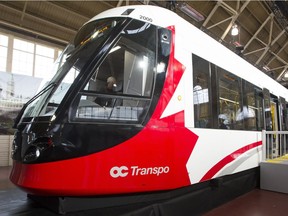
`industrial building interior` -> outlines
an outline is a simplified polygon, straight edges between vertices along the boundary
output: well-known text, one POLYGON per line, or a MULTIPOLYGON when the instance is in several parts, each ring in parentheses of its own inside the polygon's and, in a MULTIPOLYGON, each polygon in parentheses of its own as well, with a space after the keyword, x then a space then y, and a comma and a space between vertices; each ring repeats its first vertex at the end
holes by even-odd
POLYGON ((236 51, 241 53, 244 58, 268 75, 272 77, 283 85, 287 87, 288 53, 287 26, 288 8, 287 1, 242 1, 240 0, 232 1, 155 1, 143 0, 141 1, 120 0, 118 1, 0 1, 0 25, 1 29, 14 32, 41 40, 48 41, 63 47, 72 40, 78 29, 86 22, 94 16, 110 8, 128 5, 132 5, 147 4, 170 8, 182 17, 209 34, 221 43, 225 44, 236 51), (235 36, 231 35, 231 29, 238 27, 239 34, 235 36), (189 7, 195 10, 194 14, 185 13, 185 8, 189 7))
MULTIPOLYGON (((288 1, 265 0, 265 1, 240 0, 228 1, 224 0, 206 1, 197 0, 193 1, 160 1, 144 0, 134 1, 128 0, 106 1, 22 1, 0 1, 0 33, 7 34, 48 45, 52 45, 60 50, 64 49, 67 44, 72 41, 76 33, 82 25, 96 15, 111 8, 129 5, 153 5, 168 8, 230 49, 288 89, 288 1)), ((0 200, 0 215, 57 215, 34 204, 26 199, 26 195, 17 189, 8 180, 12 162, 10 157, 13 135, 0 135, 0 196, 8 198, 0 200), (18 190, 11 195, 10 190, 18 190)), ((211 210, 202 215, 208 216, 227 215, 286 215, 288 196, 284 193, 276 193, 257 189, 215 209, 211 210)), ((123 209, 117 209, 113 212, 107 209, 102 211, 92 211, 81 213, 70 213, 66 215, 131 215, 123 209)), ((12 72, 9 66, 6 72, 12 72)))

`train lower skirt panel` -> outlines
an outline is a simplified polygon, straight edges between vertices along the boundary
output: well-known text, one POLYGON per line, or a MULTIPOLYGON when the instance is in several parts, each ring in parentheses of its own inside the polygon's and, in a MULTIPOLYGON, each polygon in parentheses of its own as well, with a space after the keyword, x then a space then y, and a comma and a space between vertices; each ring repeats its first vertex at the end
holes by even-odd
POLYGON ((208 211, 220 205, 246 193, 259 186, 259 167, 235 174, 222 177, 190 186, 174 190, 160 192, 135 194, 118 196, 77 197, 48 197, 28 195, 29 198, 47 208, 60 214, 64 214, 69 212, 82 211, 94 209, 98 209, 109 208, 109 212, 115 209, 123 208, 137 216, 156 215, 162 216, 185 215, 197 215, 208 211))

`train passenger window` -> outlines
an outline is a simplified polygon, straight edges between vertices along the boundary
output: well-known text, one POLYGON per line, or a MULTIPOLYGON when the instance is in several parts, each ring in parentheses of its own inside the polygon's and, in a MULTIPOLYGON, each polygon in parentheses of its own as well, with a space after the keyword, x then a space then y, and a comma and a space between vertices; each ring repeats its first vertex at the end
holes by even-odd
POLYGON ((200 128, 212 128, 211 105, 210 91, 211 87, 210 80, 210 71, 209 62, 193 54, 192 58, 193 58, 193 91, 194 113, 194 117, 195 127, 200 128))
POLYGON ((256 88, 255 86, 255 97, 256 117, 256 122, 257 130, 260 131, 264 130, 265 126, 264 125, 264 114, 263 105, 264 107, 263 100, 263 96, 262 89, 256 88))
POLYGON ((153 83, 154 83, 156 59, 156 27, 147 23, 134 20, 128 26, 121 34, 101 64, 94 72, 82 91, 75 118, 95 120, 124 121, 140 121, 142 117, 147 110, 151 96, 153 83))
MULTIPOLYGON (((247 81, 243 80, 242 85, 243 83, 243 105, 242 109, 240 113, 240 117, 243 119, 244 125, 244 129, 249 130, 257 130, 257 121, 262 120, 263 118, 259 116, 263 116, 263 115, 259 113, 263 113, 262 110, 262 104, 260 107, 257 105, 260 101, 257 94, 260 90, 255 86, 247 81)), ((262 97, 261 100, 262 102, 262 97)))
POLYGON ((217 67, 218 83, 218 129, 243 129, 243 119, 241 113, 243 111, 242 109, 241 84, 241 79, 234 75, 219 67, 217 67))
MULTIPOLYGON (((268 111, 264 112, 264 95, 262 90, 251 83, 193 54, 192 56, 193 70, 193 91, 194 113, 194 124, 196 128, 214 128, 221 129, 244 130, 259 130, 263 130, 265 126, 264 119, 264 115, 266 115, 266 120, 269 121, 269 115, 271 122, 270 101, 270 93, 269 96, 269 104, 265 104, 268 111), (216 91, 211 90, 216 88, 216 91)), ((288 120, 288 114, 284 117, 288 120)), ((287 109, 283 109, 288 113, 287 109)))
POLYGON ((264 112, 265 126, 265 130, 270 131, 272 130, 272 124, 273 126, 272 120, 271 103, 270 93, 269 90, 264 88, 263 90, 264 112))
POLYGON ((288 130, 288 115, 287 115, 288 113, 287 104, 284 98, 280 97, 280 113, 281 121, 280 119, 281 123, 281 130, 285 130, 284 131, 288 130))
POLYGON ((286 108, 283 109, 283 119, 284 123, 283 124, 285 125, 282 130, 286 130, 287 132, 288 128, 288 109, 287 105, 288 107, 287 101, 285 105, 282 106, 286 108))

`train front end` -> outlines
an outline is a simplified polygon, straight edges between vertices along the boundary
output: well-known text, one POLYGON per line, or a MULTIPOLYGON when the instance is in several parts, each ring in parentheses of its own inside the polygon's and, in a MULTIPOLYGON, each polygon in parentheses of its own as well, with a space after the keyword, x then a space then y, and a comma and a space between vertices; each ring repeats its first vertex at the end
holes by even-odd
MULTIPOLYGON (((68 46, 60 58, 58 70, 53 79, 36 95, 26 103, 15 122, 16 133, 14 138, 12 155, 14 163, 10 178, 13 183, 31 195, 72 196, 82 196, 116 194, 130 193, 172 189, 190 184, 186 166, 192 147, 197 138, 191 132, 184 128, 183 112, 179 112, 164 118, 162 114, 173 94, 185 68, 174 59, 174 35, 175 31, 173 25, 162 27, 153 23, 158 15, 158 8, 124 7, 105 12, 84 25, 77 34, 73 43, 68 46)), ((160 13, 171 13, 162 8, 160 13)))

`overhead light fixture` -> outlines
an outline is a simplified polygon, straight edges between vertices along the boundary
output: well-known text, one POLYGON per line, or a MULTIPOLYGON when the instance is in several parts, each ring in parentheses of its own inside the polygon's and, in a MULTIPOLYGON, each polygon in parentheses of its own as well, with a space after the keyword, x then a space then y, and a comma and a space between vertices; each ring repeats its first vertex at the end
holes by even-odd
POLYGON ((186 3, 184 2, 177 5, 177 7, 184 13, 191 18, 198 22, 202 21, 204 20, 204 16, 197 11, 189 5, 186 3))
POLYGON ((269 67, 266 65, 264 66, 263 67, 263 68, 266 72, 271 71, 269 67))
POLYGON ((239 34, 239 30, 237 25, 236 24, 232 26, 231 33, 232 36, 237 36, 239 34))

